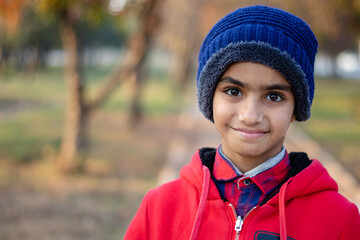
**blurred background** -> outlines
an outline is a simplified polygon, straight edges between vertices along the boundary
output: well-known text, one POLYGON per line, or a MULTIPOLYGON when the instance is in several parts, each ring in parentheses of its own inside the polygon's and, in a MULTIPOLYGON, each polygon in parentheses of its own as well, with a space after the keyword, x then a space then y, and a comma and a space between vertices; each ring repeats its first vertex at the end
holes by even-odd
MULTIPOLYGON (((201 120, 197 109, 196 86, 197 55, 201 43, 208 31, 220 18, 239 7, 257 4, 279 7, 300 16, 311 26, 319 41, 319 53, 316 60, 316 91, 311 120, 296 125, 334 156, 356 181, 360 180, 360 1, 356 0, 238 1, 232 0, 25 0, 0 0, 0 239, 121 239, 145 192, 159 184, 159 175, 168 163, 183 151, 191 156, 201 137, 208 139, 214 130, 210 122, 201 120)), ((188 160, 175 162, 181 168, 188 160)))

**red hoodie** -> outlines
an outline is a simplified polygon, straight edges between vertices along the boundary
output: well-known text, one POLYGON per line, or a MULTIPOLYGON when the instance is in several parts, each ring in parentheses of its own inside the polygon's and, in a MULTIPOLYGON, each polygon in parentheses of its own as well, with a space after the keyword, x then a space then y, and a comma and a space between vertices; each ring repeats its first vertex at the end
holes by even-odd
POLYGON ((126 232, 125 240, 140 240, 152 239, 156 240, 185 239, 222 239, 226 240, 235 239, 263 240, 288 239, 305 240, 318 239, 347 239, 351 240, 360 239, 360 219, 359 212, 356 206, 347 200, 337 192, 337 185, 319 161, 290 157, 292 169, 297 169, 281 187, 277 193, 267 201, 254 208, 242 219, 237 217, 232 205, 222 200, 216 187, 211 178, 212 165, 214 160, 215 150, 203 149, 195 154, 190 163, 181 169, 180 178, 152 190, 147 193, 138 211, 126 232))

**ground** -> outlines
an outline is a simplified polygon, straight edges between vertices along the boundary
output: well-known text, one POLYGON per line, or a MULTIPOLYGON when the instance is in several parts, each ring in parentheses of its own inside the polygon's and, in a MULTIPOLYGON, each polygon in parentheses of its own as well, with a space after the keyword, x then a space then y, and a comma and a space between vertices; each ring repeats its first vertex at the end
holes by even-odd
POLYGON ((0 239, 99 239, 122 239, 125 230, 136 211, 145 192, 157 185, 158 174, 164 163, 167 145, 172 135, 177 134, 173 124, 176 120, 177 116, 147 119, 141 122, 136 130, 128 128, 121 116, 103 114, 95 117, 91 122, 92 134, 90 143, 92 147, 91 156, 87 161, 83 173, 66 176, 57 171, 52 159, 31 162, 26 164, 15 165, 5 161, 0 162, 1 166, 0 209, 1 214, 0 223, 0 239), (102 139, 95 139, 98 131, 113 131, 113 136, 106 134, 112 141, 107 141, 107 144, 101 143, 102 139))

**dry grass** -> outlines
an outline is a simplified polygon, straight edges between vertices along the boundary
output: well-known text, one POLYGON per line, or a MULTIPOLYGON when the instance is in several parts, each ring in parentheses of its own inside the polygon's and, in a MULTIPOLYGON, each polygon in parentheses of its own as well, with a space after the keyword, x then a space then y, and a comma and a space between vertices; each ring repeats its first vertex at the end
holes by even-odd
POLYGON ((97 239, 121 239, 131 219, 135 213, 144 194, 151 188, 156 186, 158 173, 163 165, 168 140, 174 132, 171 124, 175 117, 171 116, 159 118, 147 119, 140 124, 136 129, 129 129, 124 118, 118 115, 102 113, 95 116, 91 122, 91 134, 90 138, 91 150, 88 154, 83 173, 70 176, 63 175, 56 169, 53 159, 53 149, 47 149, 47 159, 20 164, 15 164, 7 160, 0 161, 0 210, 1 214, 0 223, 0 239, 97 239))

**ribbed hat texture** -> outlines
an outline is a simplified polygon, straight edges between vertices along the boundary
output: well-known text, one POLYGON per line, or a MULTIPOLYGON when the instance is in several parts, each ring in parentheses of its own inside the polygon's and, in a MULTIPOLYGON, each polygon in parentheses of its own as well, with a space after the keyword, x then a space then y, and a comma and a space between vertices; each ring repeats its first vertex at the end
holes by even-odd
POLYGON ((295 116, 297 121, 306 121, 310 116, 310 109, 314 95, 314 62, 318 44, 315 36, 308 25, 301 19, 289 13, 282 10, 265 6, 252 6, 238 9, 221 19, 210 31, 206 37, 201 47, 199 54, 199 63, 197 80, 199 108, 206 118, 213 121, 213 97, 216 86, 219 79, 229 66, 234 63, 248 61, 257 63, 261 63, 274 69, 281 73, 290 84, 295 98, 295 116))

